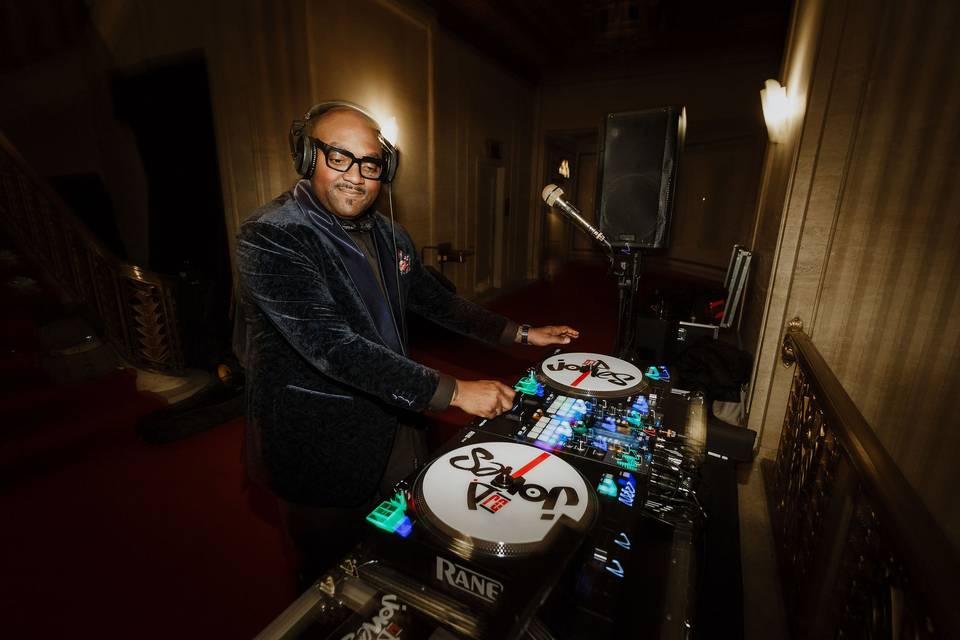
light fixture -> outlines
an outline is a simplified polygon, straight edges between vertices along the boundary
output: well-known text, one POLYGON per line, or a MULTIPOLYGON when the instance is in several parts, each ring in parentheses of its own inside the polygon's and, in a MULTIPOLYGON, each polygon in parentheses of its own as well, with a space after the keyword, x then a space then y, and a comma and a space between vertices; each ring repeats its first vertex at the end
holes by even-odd
POLYGON ((568 160, 562 159, 558 171, 559 175, 563 177, 568 179, 570 176, 570 169, 568 160))
POLYGON ((381 127, 381 135, 392 145, 396 146, 399 132, 397 119, 392 116, 385 119, 381 127))
POLYGON ((781 86, 777 80, 769 79, 765 83, 765 87, 760 91, 763 113, 770 142, 775 144, 780 142, 785 138, 787 131, 787 126, 790 115, 790 104, 785 87, 781 86))

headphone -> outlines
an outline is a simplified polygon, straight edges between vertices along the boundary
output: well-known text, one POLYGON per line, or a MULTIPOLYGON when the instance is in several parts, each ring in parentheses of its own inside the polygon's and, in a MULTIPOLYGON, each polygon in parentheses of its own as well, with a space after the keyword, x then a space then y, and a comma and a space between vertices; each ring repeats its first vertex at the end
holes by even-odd
MULTIPOLYGON (((345 108, 358 112, 377 124, 376 118, 367 110, 358 104, 347 101, 336 100, 319 103, 315 105, 308 110, 302 119, 294 120, 289 130, 289 146, 295 169, 299 175, 305 178, 310 178, 315 172, 318 160, 319 151, 316 139, 305 133, 305 129, 312 120, 334 109, 345 108)), ((379 182, 391 183, 395 177, 399 161, 399 150, 381 135, 378 123, 377 138, 383 150, 384 170, 379 182)))

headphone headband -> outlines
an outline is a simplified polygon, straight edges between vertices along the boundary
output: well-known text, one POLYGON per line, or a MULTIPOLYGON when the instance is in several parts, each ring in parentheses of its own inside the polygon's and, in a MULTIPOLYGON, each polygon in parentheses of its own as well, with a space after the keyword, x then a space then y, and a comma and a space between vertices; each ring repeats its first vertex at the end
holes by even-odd
POLYGON ((294 120, 291 126, 289 134, 289 143, 291 155, 297 172, 303 177, 308 178, 315 172, 318 159, 318 150, 314 139, 305 132, 310 121, 334 109, 345 108, 358 112, 371 120, 376 126, 377 138, 383 150, 385 166, 383 175, 380 181, 386 183, 392 182, 396 174, 399 160, 399 151, 396 146, 385 139, 380 131, 380 126, 375 116, 365 108, 355 103, 343 100, 333 100, 316 104, 309 109, 300 120, 294 120))

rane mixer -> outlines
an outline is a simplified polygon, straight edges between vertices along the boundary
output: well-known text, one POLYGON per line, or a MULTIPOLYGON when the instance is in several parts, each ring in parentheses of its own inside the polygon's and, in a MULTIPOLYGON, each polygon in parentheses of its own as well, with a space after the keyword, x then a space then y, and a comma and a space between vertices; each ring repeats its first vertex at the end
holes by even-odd
POLYGON ((693 549, 700 515, 695 494, 705 426, 702 399, 673 388, 668 370, 655 366, 643 371, 627 361, 595 354, 561 353, 546 359, 516 383, 518 394, 513 410, 495 419, 478 421, 456 435, 433 461, 396 487, 396 494, 369 514, 368 539, 261 634, 260 638, 551 638, 622 637, 687 638, 691 636, 695 566, 693 549))
MULTIPOLYGON (((549 357, 515 385, 521 400, 511 413, 481 426, 490 431, 574 459, 583 458, 637 474, 644 482, 646 491, 643 507, 656 517, 672 522, 689 522, 699 514, 694 489, 705 437, 702 399, 673 388, 668 370, 664 367, 650 367, 645 374, 632 364, 617 358, 584 353, 568 353, 549 357)), ((601 493, 614 490, 608 483, 597 488, 601 493)))

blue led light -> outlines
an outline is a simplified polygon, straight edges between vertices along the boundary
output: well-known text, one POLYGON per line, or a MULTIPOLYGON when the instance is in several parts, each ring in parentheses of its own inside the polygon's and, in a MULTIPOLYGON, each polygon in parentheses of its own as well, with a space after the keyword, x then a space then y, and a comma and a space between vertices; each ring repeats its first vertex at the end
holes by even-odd
POLYGON ((397 534, 404 538, 408 537, 412 530, 413 525, 408 516, 404 516, 402 520, 397 524, 395 531, 397 534))
POLYGON ((632 408, 642 415, 646 415, 649 411, 649 405, 646 396, 639 396, 632 406, 632 408))
POLYGON ((633 506, 636 494, 636 482, 632 474, 628 472, 623 472, 616 482, 622 486, 618 500, 627 506, 631 507, 633 506))

